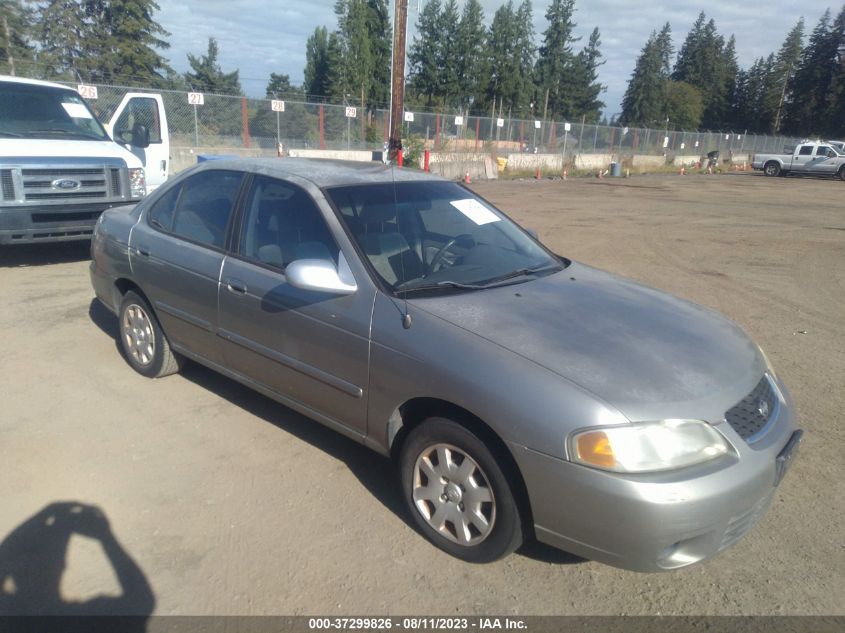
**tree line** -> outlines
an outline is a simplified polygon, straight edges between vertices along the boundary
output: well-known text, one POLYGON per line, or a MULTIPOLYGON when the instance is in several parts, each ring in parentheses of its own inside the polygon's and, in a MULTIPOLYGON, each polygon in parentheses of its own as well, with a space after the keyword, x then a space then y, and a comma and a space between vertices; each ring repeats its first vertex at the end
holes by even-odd
POLYGON ((818 135, 832 137, 845 135, 845 5, 833 20, 830 10, 825 11, 805 43, 805 25, 803 16, 788 33, 778 51, 759 58, 747 69, 740 68, 737 62, 735 37, 731 35, 727 40, 718 31, 713 19, 708 20, 704 12, 700 13, 675 56, 669 22, 651 34, 641 51, 624 95, 619 122, 628 125, 690 129, 732 130, 763 134, 818 135))
MULTIPOLYGON (((775 134, 845 136, 845 6, 834 20, 828 9, 806 39, 803 17, 788 33, 780 48, 743 70, 737 62, 736 39, 719 34, 714 21, 701 12, 676 53, 670 23, 653 32, 642 48, 627 86, 618 123, 659 128, 728 130, 775 134)), ((604 105, 597 71, 604 62, 597 26, 583 43, 575 34, 575 0, 551 0, 545 13, 546 27, 539 36, 534 32, 532 0, 508 0, 495 11, 489 25, 478 0, 427 0, 416 18, 416 30, 408 49, 406 109, 437 109, 481 115, 598 121, 604 105)), ((218 42, 210 37, 206 52, 188 55, 189 71, 177 74, 162 53, 169 49, 168 32, 154 19, 159 7, 154 0, 0 0, 0 72, 41 78, 242 95, 238 69, 225 71, 220 67, 218 42)), ((318 26, 307 39, 303 85, 293 85, 286 74, 271 73, 265 96, 292 99, 298 97, 360 106, 367 111, 386 106, 389 100, 392 34, 389 0, 335 0, 336 29, 318 26)))

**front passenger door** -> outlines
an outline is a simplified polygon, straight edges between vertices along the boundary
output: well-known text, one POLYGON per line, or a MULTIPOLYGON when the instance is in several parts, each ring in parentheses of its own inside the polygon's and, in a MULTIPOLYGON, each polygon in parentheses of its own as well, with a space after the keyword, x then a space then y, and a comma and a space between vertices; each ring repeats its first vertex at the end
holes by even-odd
POLYGON ((373 287, 358 280, 358 291, 348 296, 299 289, 287 284, 284 272, 289 262, 300 259, 327 259, 337 264, 342 254, 317 204, 304 189, 290 182, 264 176, 256 176, 246 197, 240 236, 230 256, 223 263, 219 293, 219 330, 227 367, 256 382, 278 395, 282 401, 296 407, 349 435, 361 438, 366 432, 366 415, 370 321, 375 291, 373 287))

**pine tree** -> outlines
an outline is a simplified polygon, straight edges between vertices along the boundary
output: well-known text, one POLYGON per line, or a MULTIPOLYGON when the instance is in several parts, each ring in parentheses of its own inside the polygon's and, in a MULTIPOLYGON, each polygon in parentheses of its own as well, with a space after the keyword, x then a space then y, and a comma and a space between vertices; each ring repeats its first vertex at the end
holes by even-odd
POLYGON ((524 114, 528 112, 534 85, 534 77, 533 73, 536 57, 535 35, 533 25, 533 12, 530 0, 523 0, 515 14, 515 39, 516 59, 518 63, 514 94, 512 100, 516 112, 524 114))
POLYGON ((666 23, 659 33, 653 31, 637 60, 622 103, 622 110, 620 121, 627 124, 649 126, 662 124, 665 120, 666 85, 669 78, 669 70, 668 65, 672 50, 670 25, 666 23))
POLYGON ((35 56, 35 49, 31 42, 33 37, 33 12, 29 7, 25 6, 18 0, 0 0, 0 73, 15 75, 20 74, 26 75, 33 71, 32 66, 35 56))
POLYGON ((439 21, 437 37, 437 50, 439 74, 438 80, 439 90, 442 95, 444 106, 451 108, 459 107, 461 90, 459 83, 460 66, 459 61, 459 15, 456 0, 446 0, 439 17, 439 21))
POLYGON ((371 46, 371 53, 373 60, 372 80, 367 98, 368 102, 372 106, 389 104, 391 79, 390 75, 392 56, 392 36, 391 17, 388 0, 369 0, 368 28, 371 46))
POLYGON ((836 51, 831 88, 828 95, 826 114, 827 128, 829 135, 839 138, 845 136, 845 5, 835 20, 831 31, 832 45, 836 51))
POLYGON ((769 95, 769 101, 777 101, 776 111, 770 129, 772 133, 778 134, 782 122, 785 103, 791 99, 791 94, 789 87, 800 62, 803 45, 804 28, 804 21, 803 16, 788 34, 777 55, 776 62, 774 69, 775 79, 771 87, 774 93, 769 95))
POLYGON ((192 89, 209 93, 227 95, 242 95, 239 79, 239 69, 228 73, 223 72, 218 60, 219 54, 219 48, 215 38, 210 37, 208 41, 207 54, 196 57, 188 53, 187 58, 192 71, 185 72, 185 80, 192 89))
POLYGON ((40 45, 37 57, 38 63, 42 68, 43 78, 88 79, 80 74, 80 62, 86 59, 85 52, 88 30, 83 9, 79 2, 72 0, 49 0, 35 9, 36 37, 40 45))
POLYGON ((484 16, 482 8, 478 0, 467 0, 462 13, 458 29, 457 46, 457 69, 458 89, 457 98, 458 106, 462 109, 468 109, 471 105, 479 106, 483 100, 483 78, 487 73, 485 68, 487 52, 486 31, 484 25, 484 16))
POLYGON ((551 119, 559 115, 566 117, 574 114, 574 94, 577 90, 575 72, 575 56, 572 50, 572 44, 578 40, 573 34, 575 25, 573 21, 574 7, 574 0, 552 0, 545 15, 549 25, 543 36, 543 43, 539 49, 536 67, 537 87, 537 96, 544 100, 548 94, 548 111, 551 119))
POLYGON ((516 18, 512 0, 508 0, 505 4, 501 5, 495 13, 488 34, 488 63, 489 73, 487 89, 487 102, 492 103, 498 103, 507 110, 512 110, 517 106, 518 100, 516 96, 519 84, 517 77, 519 66, 517 61, 516 18))
POLYGON ((819 133, 831 123, 824 120, 829 107, 828 98, 832 87, 836 67, 838 38, 831 24, 830 10, 826 10, 810 36, 807 47, 803 50, 800 63, 789 89, 793 95, 785 110, 784 130, 790 133, 802 135, 819 133))
POLYGON ((591 121, 597 121, 601 111, 606 105, 599 98, 600 94, 605 90, 605 86, 598 82, 598 67, 604 64, 600 50, 600 33, 597 26, 591 34, 588 43, 575 59, 574 68, 574 73, 577 78, 578 91, 573 102, 573 116, 582 116, 591 121))
POLYGON ((440 45, 439 30, 442 8, 440 0, 429 0, 419 15, 416 26, 416 33, 413 38, 408 54, 411 94, 408 96, 414 96, 428 107, 432 107, 441 97, 439 62, 440 56, 439 51, 440 45))

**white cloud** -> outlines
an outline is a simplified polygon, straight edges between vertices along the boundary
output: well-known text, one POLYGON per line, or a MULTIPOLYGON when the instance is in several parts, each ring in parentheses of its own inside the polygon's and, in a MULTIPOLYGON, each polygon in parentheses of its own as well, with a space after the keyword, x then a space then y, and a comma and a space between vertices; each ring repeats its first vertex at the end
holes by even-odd
MULTIPOLYGON (((252 0, 160 0, 159 22, 171 33, 171 48, 165 53, 179 72, 187 69, 186 53, 201 54, 205 52, 209 35, 217 38, 220 46, 220 61, 224 70, 240 69, 241 82, 248 95, 262 95, 271 72, 288 74, 294 84, 302 83, 306 40, 318 25, 335 29, 334 0, 285 0, 277 3, 252 0)), ((742 67, 749 67, 757 57, 776 51, 801 14, 805 16, 809 32, 828 5, 818 0, 810 0, 799 4, 791 0, 770 0, 765 3, 715 0, 696 6, 677 0, 670 2, 640 2, 629 0, 582 0, 576 4, 577 33, 584 43, 595 25, 600 29, 605 62, 600 71, 600 80, 609 87, 603 98, 608 105, 606 114, 611 115, 620 109, 619 104, 639 52, 652 30, 658 29, 668 20, 672 25, 674 45, 678 49, 701 9, 714 19, 721 35, 736 35, 739 62, 742 67)), ((534 24, 538 42, 546 27, 545 12, 549 1, 534 0, 534 24)), ((482 0, 488 25, 501 1, 482 0)), ((409 0, 411 31, 416 18, 417 0, 409 0)))

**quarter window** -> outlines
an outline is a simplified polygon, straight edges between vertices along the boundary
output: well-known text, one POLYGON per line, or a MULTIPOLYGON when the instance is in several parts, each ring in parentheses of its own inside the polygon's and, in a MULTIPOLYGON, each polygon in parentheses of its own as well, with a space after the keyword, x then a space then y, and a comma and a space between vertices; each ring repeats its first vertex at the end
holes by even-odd
POLYGON ((182 187, 178 185, 171 188, 158 200, 154 203, 149 212, 148 216, 151 224, 166 231, 171 231, 175 209, 182 187))
POLYGON ((239 172, 217 170, 202 172, 187 179, 182 185, 173 223, 172 232, 181 237, 220 248, 224 248, 230 216, 241 185, 243 174, 239 172))
POLYGON ((310 196, 302 189, 288 182, 261 176, 255 178, 247 202, 247 208, 238 252, 246 257, 283 270, 291 262, 298 259, 330 259, 337 263, 339 250, 318 208, 310 196))

